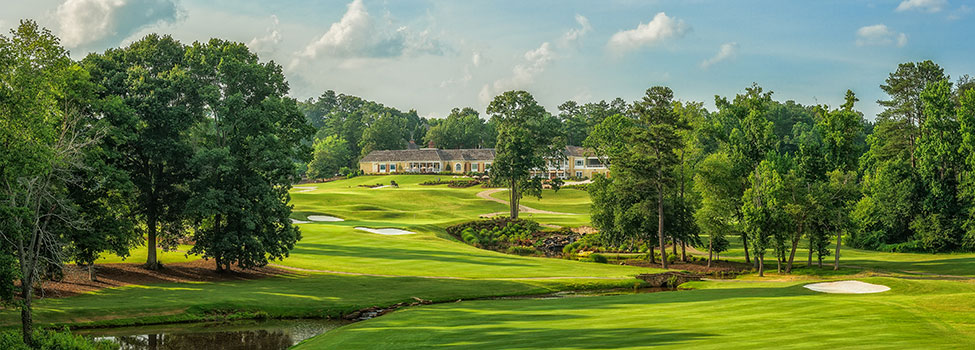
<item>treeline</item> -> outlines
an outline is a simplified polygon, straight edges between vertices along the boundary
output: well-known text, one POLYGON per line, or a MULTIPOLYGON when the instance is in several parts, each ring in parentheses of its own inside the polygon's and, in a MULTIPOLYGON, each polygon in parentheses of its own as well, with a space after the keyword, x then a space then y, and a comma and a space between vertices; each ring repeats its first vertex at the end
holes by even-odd
POLYGON ((43 279, 58 277, 63 263, 73 262, 86 267, 95 280, 94 262, 103 251, 126 257, 133 246, 148 245, 147 268, 158 268, 157 247, 174 248, 185 239, 194 243, 187 253, 215 260, 217 270, 263 266, 271 259, 284 258, 301 236, 291 222, 288 190, 300 177, 298 164, 307 161, 312 151, 304 143, 313 133, 295 99, 287 97, 288 86, 279 64, 263 62, 243 44, 216 39, 185 45, 168 36, 150 35, 125 47, 91 54, 79 61, 72 61, 55 36, 32 21, 24 21, 8 36, 0 35, 0 200, 0 300, 17 303, 22 309, 24 342, 31 345, 31 303, 35 286, 43 279))
MULTIPOLYGON (((328 90, 319 97, 300 102, 300 107, 308 121, 317 130, 313 144, 313 159, 307 166, 306 175, 310 178, 327 178, 337 175, 346 175, 355 171, 359 159, 374 150, 386 150, 407 149, 411 142, 420 148, 431 146, 444 149, 496 148, 500 122, 496 116, 482 118, 479 112, 471 107, 455 108, 447 115, 440 118, 420 118, 414 110, 405 112, 354 96, 341 94, 328 90)), ((567 101, 558 107, 559 113, 555 116, 545 113, 560 120, 558 131, 567 145, 582 146, 590 131, 604 119, 615 114, 623 114, 627 108, 627 103, 619 97, 610 102, 602 101, 593 103, 579 104, 574 101, 567 101)))
POLYGON ((938 65, 929 61, 901 64, 880 87, 890 95, 890 100, 877 101, 887 109, 871 124, 854 108, 858 100, 851 90, 846 93, 845 103, 835 109, 824 105, 810 106, 772 100, 772 94, 755 85, 733 99, 716 97, 717 111, 709 112, 698 103, 675 101, 669 88, 651 87, 644 98, 628 106, 625 113, 611 116, 593 128, 584 144, 610 158, 611 178, 598 178, 588 187, 593 199, 592 220, 609 243, 644 241, 660 248, 661 256, 667 257, 664 247, 670 243, 675 250, 690 244, 707 247, 711 256, 727 249, 729 235, 738 236, 744 245, 746 262, 756 264, 761 275, 769 252, 779 271, 791 271, 801 241, 807 244, 806 264, 821 263, 826 256, 834 255, 834 268, 838 268, 841 245, 890 251, 944 252, 975 249, 975 83, 966 75, 953 84, 938 65), (657 232, 653 240, 647 233, 657 232))

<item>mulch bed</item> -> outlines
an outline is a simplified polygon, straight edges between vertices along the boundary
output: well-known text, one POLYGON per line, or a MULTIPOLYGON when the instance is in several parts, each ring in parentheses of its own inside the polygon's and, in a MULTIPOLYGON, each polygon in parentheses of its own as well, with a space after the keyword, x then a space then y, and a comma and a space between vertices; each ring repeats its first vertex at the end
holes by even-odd
POLYGON ((65 265, 63 281, 45 281, 42 286, 42 290, 37 290, 38 297, 55 298, 66 297, 97 290, 130 285, 141 285, 163 283, 194 282, 209 282, 243 280, 250 280, 283 275, 294 275, 294 272, 271 267, 266 267, 242 270, 236 267, 231 271, 221 272, 216 271, 214 262, 200 259, 192 262, 170 263, 165 264, 161 269, 154 271, 143 268, 141 264, 129 263, 96 264, 96 276, 99 281, 89 281, 87 269, 76 265, 65 265))
MULTIPOLYGON (((710 268, 707 267, 707 261, 682 262, 678 261, 667 265, 669 269, 683 270, 694 273, 707 274, 718 272, 731 273, 739 273, 752 269, 752 265, 737 262, 713 260, 710 268)), ((645 267, 652 267, 661 268, 661 263, 651 264, 648 260, 636 259, 629 259, 624 262, 625 265, 645 267)), ((611 257, 611 253, 606 255, 611 257)))

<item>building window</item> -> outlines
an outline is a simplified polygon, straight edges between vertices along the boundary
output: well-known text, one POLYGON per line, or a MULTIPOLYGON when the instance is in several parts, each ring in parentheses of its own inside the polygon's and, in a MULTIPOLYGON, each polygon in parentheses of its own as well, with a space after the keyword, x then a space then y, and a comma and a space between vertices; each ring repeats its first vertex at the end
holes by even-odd
POLYGON ((460 163, 456 163, 455 166, 455 171, 462 171, 462 164, 460 163))
POLYGON ((396 170, 396 164, 390 164, 390 172, 395 172, 396 170))
POLYGON ((583 167, 584 165, 584 161, 581 159, 576 159, 575 162, 575 166, 578 167, 583 167))
POLYGON ((479 170, 478 164, 477 163, 473 163, 475 164, 472 164, 472 171, 474 172, 478 172, 479 170))
POLYGON ((380 164, 379 167, 380 172, 385 172, 386 168, 386 164, 380 164))
POLYGON ((583 172, 581 171, 576 171, 575 176, 578 178, 582 178, 583 176, 583 172))
POLYGON ((587 166, 590 167, 599 168, 603 167, 603 164, 601 160, 597 158, 590 158, 588 159, 587 160, 587 166))

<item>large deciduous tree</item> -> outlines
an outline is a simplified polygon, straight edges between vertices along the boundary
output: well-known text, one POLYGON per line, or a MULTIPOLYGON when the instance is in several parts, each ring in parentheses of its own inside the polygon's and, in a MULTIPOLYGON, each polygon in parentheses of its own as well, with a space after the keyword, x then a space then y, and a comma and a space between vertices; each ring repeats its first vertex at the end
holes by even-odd
POLYGON ((193 156, 194 150, 189 138, 189 132, 202 116, 199 99, 201 82, 188 74, 184 58, 186 47, 171 37, 152 34, 124 48, 111 49, 101 54, 92 54, 85 58, 84 63, 91 73, 92 79, 102 87, 98 96, 102 101, 98 111, 113 128, 104 139, 105 147, 118 155, 112 158, 112 166, 124 171, 135 186, 136 198, 131 207, 145 229, 148 249, 146 266, 151 269, 158 268, 157 246, 174 247, 177 239, 183 234, 186 217, 183 209, 189 195, 188 186, 192 173, 188 162, 193 156))
POLYGON ((1 280, 0 296, 11 302, 14 279, 19 279, 21 317, 23 341, 30 346, 34 346, 32 308, 35 287, 48 267, 59 267, 64 260, 63 249, 66 242, 59 229, 65 227, 77 227, 85 224, 77 215, 75 206, 66 195, 68 185, 77 182, 76 171, 85 166, 81 163, 85 149, 93 142, 85 136, 77 113, 65 110, 63 102, 69 88, 67 81, 76 68, 55 36, 32 21, 22 21, 9 37, 0 34, 0 147, 0 222, 0 276, 1 280))
POLYGON ((297 107, 297 101, 287 97, 288 87, 280 66, 272 62, 262 62, 243 44, 213 39, 206 43, 196 43, 186 52, 189 74, 205 84, 200 95, 206 111, 206 118, 194 132, 198 150, 191 163, 195 177, 191 184, 193 195, 186 207, 196 223, 193 234, 194 246, 189 253, 215 259, 217 271, 230 269, 234 265, 244 268, 264 266, 269 260, 285 258, 300 238, 300 232, 290 219, 291 210, 288 191, 299 175, 295 160, 306 161, 311 152, 302 142, 313 134, 313 130, 297 107))
POLYGON ((330 178, 338 174, 343 167, 347 167, 353 157, 352 152, 347 141, 336 135, 330 135, 323 139, 317 139, 313 145, 313 160, 307 164, 307 176, 312 179, 319 178, 330 178))
POLYGON ((490 137, 489 133, 490 131, 484 120, 480 118, 477 111, 469 107, 466 107, 462 109, 454 108, 447 117, 428 130, 424 139, 428 143, 433 143, 436 147, 444 149, 478 148, 485 147, 487 141, 490 137))
MULTIPOLYGON (((539 178, 531 176, 533 170, 544 171, 548 162, 561 163, 564 156, 564 140, 559 134, 559 121, 546 112, 527 91, 508 91, 494 98, 487 108, 487 112, 497 124, 496 156, 490 172, 493 182, 509 185, 510 218, 518 219, 520 198, 526 193, 541 196, 541 183, 539 178)), ((559 186, 556 180, 555 187, 559 186)))

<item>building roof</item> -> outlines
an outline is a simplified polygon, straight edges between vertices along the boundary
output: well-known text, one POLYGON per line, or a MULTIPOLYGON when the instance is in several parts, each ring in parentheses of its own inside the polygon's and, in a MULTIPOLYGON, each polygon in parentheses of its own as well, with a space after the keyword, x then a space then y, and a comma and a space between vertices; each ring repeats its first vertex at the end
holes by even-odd
POLYGON ((441 155, 445 161, 455 161, 459 160, 468 161, 489 161, 495 159, 495 150, 492 148, 486 148, 482 149, 462 149, 440 150, 441 155))
POLYGON ((406 150, 377 150, 370 152, 359 161, 368 162, 397 161, 429 161, 434 162, 443 160, 438 149, 408 149, 406 150))
POLYGON ((587 153, 591 153, 586 149, 582 147, 576 146, 567 146, 566 148, 566 152, 568 156, 581 157, 586 157, 587 153))

